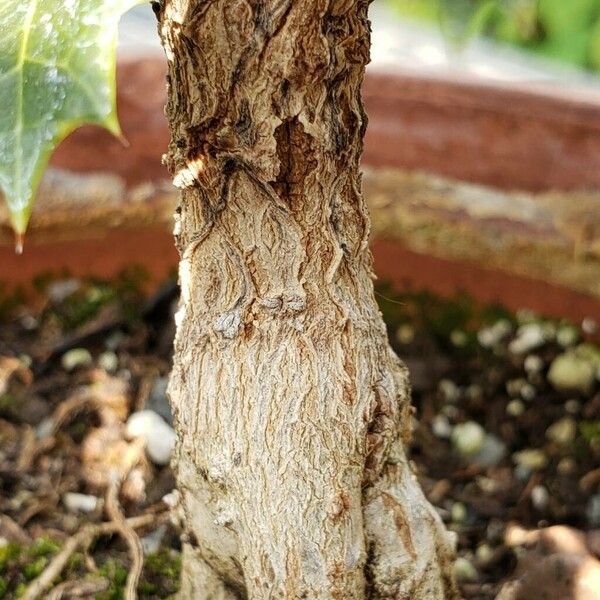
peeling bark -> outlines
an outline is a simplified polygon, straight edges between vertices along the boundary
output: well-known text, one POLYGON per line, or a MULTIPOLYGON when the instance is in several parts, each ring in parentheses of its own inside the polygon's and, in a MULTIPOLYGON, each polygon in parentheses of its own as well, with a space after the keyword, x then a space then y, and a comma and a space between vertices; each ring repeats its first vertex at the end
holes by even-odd
POLYGON ((175 461, 184 530, 184 573, 181 597, 199 599, 436 599, 457 597, 451 575, 452 545, 436 513, 424 498, 402 448, 409 436, 411 410, 406 370, 388 346, 386 331, 373 294, 368 215, 360 190, 359 160, 366 121, 359 89, 370 50, 366 0, 168 0, 157 6, 160 33, 169 63, 167 112, 173 137, 165 160, 181 193, 175 233, 180 255, 181 301, 170 390, 179 438, 175 461))

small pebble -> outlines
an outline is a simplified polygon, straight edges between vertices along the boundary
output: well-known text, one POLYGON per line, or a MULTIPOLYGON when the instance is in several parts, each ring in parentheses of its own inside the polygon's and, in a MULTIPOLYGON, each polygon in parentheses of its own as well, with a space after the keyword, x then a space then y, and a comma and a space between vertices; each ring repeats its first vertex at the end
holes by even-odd
POLYGON ((536 398, 537 392, 536 388, 530 383, 527 383, 521 387, 520 394, 523 399, 530 402, 536 398))
POLYGON ((475 556, 479 565, 483 567, 490 565, 494 558, 495 554, 492 548, 486 543, 482 543, 477 547, 476 551, 475 556))
POLYGON ((438 414, 432 419, 431 428, 432 431, 435 436, 442 439, 449 439, 452 433, 452 428, 447 417, 441 414, 438 414))
POLYGON ((512 330, 512 325, 508 320, 501 319, 489 327, 482 328, 477 335, 479 344, 485 348, 492 348, 498 345, 512 330))
POLYGON ((49 284, 46 290, 47 295, 53 302, 57 304, 62 302, 71 295, 80 289, 81 285, 80 281, 76 279, 67 279, 60 281, 56 281, 49 284))
POLYGON ((117 330, 105 339, 104 346, 105 344, 106 349, 112 351, 116 351, 119 347, 125 338, 125 336, 122 331, 117 330))
POLYGON ((43 439, 49 437, 54 431, 54 421, 51 417, 47 417, 40 422, 36 429, 36 435, 37 439, 43 439))
POLYGON ((19 321, 22 327, 27 331, 32 331, 36 329, 39 325, 39 321, 32 314, 26 314, 20 317, 19 321))
POLYGON ((458 348, 462 348, 466 346, 468 342, 468 336, 464 331, 460 330, 453 330, 450 335, 450 340, 453 345, 458 348))
POLYGON ((31 367, 33 363, 33 359, 27 354, 19 354, 18 358, 22 365, 27 369, 31 368, 31 367))
POLYGON ((600 526, 600 495, 593 495, 589 500, 586 507, 586 518, 589 526, 595 528, 600 526))
POLYGON ((536 471, 545 468, 549 460, 543 450, 530 448, 522 450, 513 454, 512 457, 515 464, 529 471, 536 471))
POLYGON ((498 490, 499 486, 498 482, 494 478, 484 476, 480 476, 476 478, 477 484, 481 491, 485 494, 494 494, 498 490))
POLYGON ((463 456, 472 456, 478 453, 483 447, 486 435, 483 427, 474 421, 470 421, 465 423, 459 424, 454 427, 451 437, 454 448, 463 456))
POLYGON ((415 337, 415 330, 410 324, 404 324, 399 326, 396 332, 396 338, 399 343, 403 345, 407 345, 413 342, 415 337))
POLYGON ((438 389, 440 393, 447 402, 455 403, 460 397, 460 390, 456 384, 452 381, 448 379, 441 379, 438 385, 438 389))
POLYGON ((486 433, 485 435, 483 444, 480 450, 469 458, 469 461, 474 464, 478 464, 487 467, 494 467, 498 465, 506 455, 506 446, 502 440, 492 434, 486 433))
POLYGON ((513 354, 525 354, 545 344, 547 340, 547 332, 545 332, 542 326, 537 323, 529 323, 520 327, 515 338, 509 344, 509 351, 513 354))
POLYGON ((567 446, 573 443, 575 439, 577 431, 577 425, 575 421, 572 417, 566 417, 550 425, 546 431, 546 437, 551 441, 562 446, 567 446))
POLYGON ((594 319, 590 317, 585 317, 582 322, 582 329, 584 333, 588 335, 592 335, 596 333, 598 329, 598 323, 594 319))
POLYGON ((165 465, 169 463, 176 440, 176 436, 175 432, 160 415, 150 410, 144 410, 132 414, 127 421, 126 426, 127 435, 131 438, 136 437, 143 437, 146 442, 146 448, 148 455, 153 462, 159 465, 165 465))
POLYGON ((458 557, 455 562, 454 567, 454 573, 458 581, 473 581, 477 580, 478 576, 478 572, 471 562, 467 559, 463 557, 458 557))
POLYGON ((157 413, 166 420, 169 425, 173 425, 173 418, 169 401, 167 395, 168 377, 158 377, 154 382, 150 393, 144 408, 151 410, 157 413))
POLYGON ((162 502, 168 507, 172 510, 179 504, 180 500, 180 492, 175 489, 170 492, 166 494, 162 497, 162 502))
POLYGON ((101 354, 98 358, 98 366, 107 372, 112 373, 116 371, 119 365, 119 361, 118 357, 114 352, 110 351, 106 351, 101 354))
POLYGON ((579 333, 575 327, 568 325, 562 326, 558 329, 556 336, 557 343, 564 348, 570 347, 574 345, 578 342, 579 338, 579 333))
POLYGON ((63 503, 67 509, 72 512, 82 512, 89 513, 95 511, 98 506, 99 498, 95 496, 78 493, 67 492, 63 495, 62 499, 63 503))
POLYGON ((557 465, 557 471, 560 475, 564 476, 568 476, 574 474, 577 469, 577 463, 573 458, 569 457, 563 457, 557 465))
POLYGON ((458 524, 462 523, 466 520, 467 516, 467 509, 463 503, 459 502, 454 502, 451 508, 450 515, 453 522, 458 524))
POLYGON ((546 341, 550 341, 556 338, 557 332, 557 328, 554 322, 550 321, 546 321, 542 323, 542 330, 546 341))
POLYGON ((441 409, 441 413, 450 419, 456 419, 459 413, 458 409, 456 406, 449 404, 445 404, 441 409))
POLYGON ((482 399, 483 395, 483 390, 480 385, 476 384, 471 384, 465 388, 465 395, 468 399, 472 401, 476 401, 482 399))
POLYGON ((544 511, 548 504, 549 499, 549 495, 548 491, 545 487, 541 485, 537 485, 532 489, 531 494, 531 501, 533 506, 539 511, 544 511))
POLYGON ((532 322, 537 319, 537 313, 529 308, 522 308, 517 310, 516 315, 517 321, 522 324, 527 324, 532 322))
POLYGON ((518 378, 507 381, 505 386, 508 394, 511 398, 515 398, 521 395, 521 391, 524 386, 527 385, 527 381, 523 378, 518 378))
POLYGON ((62 357, 61 360, 62 367, 67 371, 72 371, 76 369, 90 366, 93 361, 91 354, 86 348, 76 348, 66 352, 62 357))
POLYGON ((524 362, 524 367, 525 371, 529 374, 533 374, 538 373, 544 368, 544 362, 538 355, 532 354, 527 356, 524 362))
POLYGON ((571 400, 567 400, 564 406, 566 412, 572 415, 578 415, 581 410, 581 404, 578 400, 574 399, 569 399, 571 400))
POLYGON ((144 555, 146 556, 157 553, 161 547, 163 539, 167 531, 167 527, 166 524, 162 524, 155 530, 140 539, 144 555))
POLYGON ((508 415, 514 417, 518 417, 522 415, 525 411, 525 405, 521 400, 515 399, 509 402, 506 407, 506 411, 508 415))
POLYGON ((596 372, 593 364, 579 356, 574 352, 567 352, 556 357, 550 367, 548 374, 548 379, 555 389, 559 391, 569 391, 573 390, 578 391, 584 394, 589 394, 593 388, 596 372))

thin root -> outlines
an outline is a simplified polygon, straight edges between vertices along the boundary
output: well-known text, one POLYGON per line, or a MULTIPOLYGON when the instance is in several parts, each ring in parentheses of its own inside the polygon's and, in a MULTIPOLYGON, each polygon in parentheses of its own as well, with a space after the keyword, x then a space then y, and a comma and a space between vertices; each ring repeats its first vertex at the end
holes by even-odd
MULTIPOLYGON (((21 600, 35 600, 40 597, 51 587, 52 583, 60 574, 66 565, 70 557, 82 546, 89 543, 96 537, 122 532, 123 525, 111 521, 94 525, 87 525, 74 535, 68 539, 60 551, 37 578, 33 580, 24 593, 21 600)), ((125 520, 125 527, 131 530, 160 523, 166 518, 166 513, 159 515, 152 513, 125 520)))

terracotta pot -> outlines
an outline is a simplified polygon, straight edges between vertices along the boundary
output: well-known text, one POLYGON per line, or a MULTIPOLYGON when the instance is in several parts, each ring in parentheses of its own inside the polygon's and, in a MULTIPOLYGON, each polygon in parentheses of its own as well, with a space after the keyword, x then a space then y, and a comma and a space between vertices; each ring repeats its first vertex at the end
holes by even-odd
MULTIPOLYGON (((529 190, 585 187, 600 188, 600 106, 588 101, 552 96, 542 91, 529 91, 379 73, 368 75, 363 89, 370 122, 363 161, 369 166, 419 169, 507 189, 516 187, 529 190)), ((160 161, 169 139, 163 108, 165 100, 163 57, 123 58, 118 65, 118 109, 124 133, 130 145, 126 148, 99 128, 83 127, 67 139, 53 156, 52 165, 76 173, 105 172, 117 178, 122 190, 115 204, 88 217, 74 203, 50 212, 41 192, 23 256, 15 256, 6 222, 0 234, 0 280, 24 284, 41 272, 65 268, 75 275, 109 276, 130 263, 142 263, 158 280, 172 271, 177 259, 170 233, 169 214, 174 207, 174 196, 155 194, 168 176, 160 161), (141 194, 146 202, 134 205, 141 194)), ((483 301, 500 303, 514 309, 526 306, 548 314, 573 317, 600 316, 600 300, 593 295, 523 276, 516 270, 487 269, 480 259, 432 256, 389 238, 373 241, 376 269, 381 279, 390 279, 398 287, 427 288, 447 296, 462 290, 483 301)))

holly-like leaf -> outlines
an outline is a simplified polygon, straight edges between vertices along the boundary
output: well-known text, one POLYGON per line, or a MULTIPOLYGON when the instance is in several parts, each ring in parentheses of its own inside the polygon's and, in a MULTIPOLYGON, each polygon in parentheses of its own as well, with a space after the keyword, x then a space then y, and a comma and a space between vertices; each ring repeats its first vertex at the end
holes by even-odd
POLYGON ((24 233, 30 216, 33 197, 44 169, 55 146, 74 129, 86 123, 102 125, 116 135, 120 135, 115 103, 115 58, 119 18, 124 12, 143 0, 3 0, 0 4, 0 187, 4 193, 16 234, 24 233))

